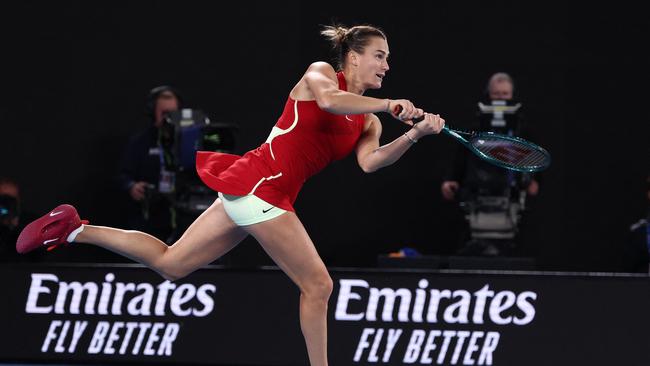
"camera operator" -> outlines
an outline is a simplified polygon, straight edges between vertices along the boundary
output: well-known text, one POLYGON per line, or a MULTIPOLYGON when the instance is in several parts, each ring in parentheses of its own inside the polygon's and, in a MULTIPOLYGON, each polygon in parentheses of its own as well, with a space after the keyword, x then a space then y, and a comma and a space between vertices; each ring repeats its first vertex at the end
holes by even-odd
POLYGON ((174 232, 175 224, 175 213, 173 203, 173 195, 175 187, 175 172, 165 168, 165 154, 164 143, 165 125, 164 121, 166 113, 179 110, 182 105, 182 98, 177 89, 165 85, 152 88, 148 94, 146 104, 147 114, 151 124, 145 131, 132 137, 124 153, 120 166, 119 183, 122 190, 127 193, 130 200, 128 216, 128 224, 131 229, 139 230, 152 235, 165 242, 169 242, 174 232))
MULTIPOLYGON (((452 163, 441 185, 441 194, 446 201, 457 201, 463 204, 469 202, 475 202, 478 196, 491 197, 500 197, 509 196, 510 201, 519 200, 522 190, 529 196, 537 196, 539 189, 539 183, 532 174, 515 173, 483 162, 462 146, 458 146, 452 159, 452 163)), ((459 253, 474 255, 502 255, 512 253, 517 245, 514 241, 496 240, 488 240, 470 241, 466 243, 464 239, 469 235, 463 234, 463 246, 459 253)), ((482 102, 488 105, 503 102, 513 102, 514 86, 513 79, 506 73, 500 72, 492 75, 487 83, 486 92, 487 101, 482 102)), ((481 111, 478 112, 480 126, 474 126, 473 130, 492 132, 525 138, 531 138, 525 129, 521 111, 517 111, 513 116, 503 120, 503 125, 496 126, 491 123, 481 122, 481 111)))

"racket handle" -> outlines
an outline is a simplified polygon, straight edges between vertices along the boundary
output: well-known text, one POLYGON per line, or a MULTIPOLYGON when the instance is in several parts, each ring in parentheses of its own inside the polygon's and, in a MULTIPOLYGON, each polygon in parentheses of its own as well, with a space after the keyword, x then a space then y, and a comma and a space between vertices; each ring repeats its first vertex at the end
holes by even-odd
MULTIPOLYGON (((394 109, 393 112, 394 116, 398 116, 401 112, 403 109, 401 105, 397 105, 394 109)), ((414 118, 411 120, 414 124, 415 123, 422 121, 425 118, 423 114, 422 116, 414 118)))

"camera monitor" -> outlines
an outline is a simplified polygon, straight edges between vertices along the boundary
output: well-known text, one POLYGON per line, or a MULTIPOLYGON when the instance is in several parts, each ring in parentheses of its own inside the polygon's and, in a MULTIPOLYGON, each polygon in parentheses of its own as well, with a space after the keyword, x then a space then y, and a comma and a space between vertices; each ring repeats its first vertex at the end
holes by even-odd
POLYGON ((180 170, 193 170, 195 165, 195 158, 196 152, 200 150, 205 151, 233 152, 235 147, 235 135, 236 125, 227 123, 215 123, 210 121, 203 111, 195 109, 182 109, 177 111, 169 112, 165 115, 165 122, 163 127, 162 140, 163 148, 166 148, 172 157, 174 167, 180 170))

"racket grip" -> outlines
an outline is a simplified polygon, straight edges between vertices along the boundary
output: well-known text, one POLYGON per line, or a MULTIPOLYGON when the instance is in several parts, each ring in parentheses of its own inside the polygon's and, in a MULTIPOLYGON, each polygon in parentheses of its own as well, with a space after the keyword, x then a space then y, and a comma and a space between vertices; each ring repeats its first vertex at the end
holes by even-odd
MULTIPOLYGON (((394 109, 393 112, 394 116, 398 116, 401 112, 403 109, 401 105, 397 105, 394 109)), ((425 118, 423 114, 422 116, 414 118, 411 120, 414 124, 415 123, 422 121, 425 118)))

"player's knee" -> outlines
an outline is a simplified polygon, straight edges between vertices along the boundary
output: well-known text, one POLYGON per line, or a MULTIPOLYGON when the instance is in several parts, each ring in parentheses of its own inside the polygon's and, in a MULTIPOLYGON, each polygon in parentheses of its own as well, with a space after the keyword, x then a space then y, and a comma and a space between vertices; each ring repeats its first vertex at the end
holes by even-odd
POLYGON ((172 268, 162 267, 164 266, 160 266, 156 268, 157 272, 166 280, 171 281, 175 281, 183 277, 182 274, 176 271, 172 268))
POLYGON ((169 281, 175 281, 180 279, 186 276, 187 275, 180 272, 177 272, 173 270, 169 270, 163 271, 161 269, 160 273, 163 278, 169 281))
POLYGON ((167 260, 163 260, 155 267, 160 275, 167 280, 171 281, 175 281, 185 277, 191 273, 192 271, 186 268, 174 261, 167 260))
POLYGON ((313 278, 309 280, 303 291, 305 295, 314 299, 322 300, 327 301, 329 298, 333 290, 333 281, 329 274, 325 273, 313 278))

